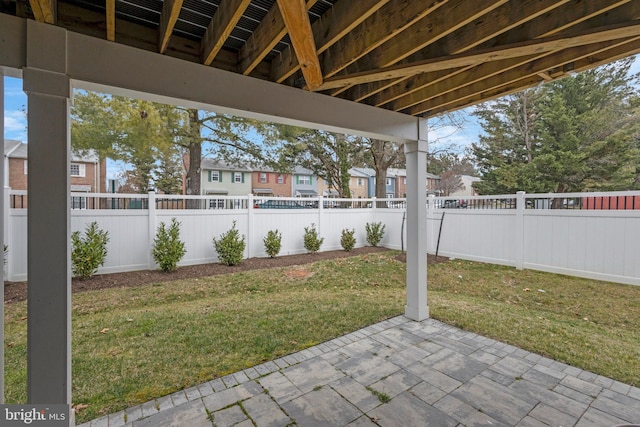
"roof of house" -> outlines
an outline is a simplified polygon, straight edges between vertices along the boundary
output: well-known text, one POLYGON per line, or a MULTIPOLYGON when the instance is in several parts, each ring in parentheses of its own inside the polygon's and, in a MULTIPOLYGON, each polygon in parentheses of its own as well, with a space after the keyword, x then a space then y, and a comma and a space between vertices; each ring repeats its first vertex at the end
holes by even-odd
MULTIPOLYGON (((28 144, 19 140, 4 139, 4 155, 9 158, 26 159, 28 158, 28 144)), ((99 161, 99 156, 95 150, 84 150, 86 151, 79 152, 71 151, 71 161, 75 162, 94 163, 99 161)))
POLYGON ((308 169, 301 166, 295 166, 293 172, 293 174, 300 175, 314 175, 314 172, 308 169))
POLYGON ((348 170, 351 177, 356 177, 361 178, 359 177, 367 178, 370 176, 361 171, 356 168, 352 168, 348 170))
POLYGON ((233 165, 223 162, 212 159, 207 158, 203 158, 201 162, 201 170, 212 170, 233 171, 248 172, 252 172, 252 168, 245 165, 233 165))

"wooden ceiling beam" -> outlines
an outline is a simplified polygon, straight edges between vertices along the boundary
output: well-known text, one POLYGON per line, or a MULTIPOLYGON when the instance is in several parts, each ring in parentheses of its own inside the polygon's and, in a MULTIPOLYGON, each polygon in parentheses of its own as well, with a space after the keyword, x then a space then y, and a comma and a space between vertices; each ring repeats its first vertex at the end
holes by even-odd
POLYGON ((34 17, 36 21, 45 23, 54 24, 56 19, 56 15, 55 11, 56 7, 56 0, 29 0, 29 3, 33 12, 34 17))
POLYGON ((546 73, 545 81, 564 76, 567 71, 565 67, 570 64, 571 70, 602 62, 601 57, 619 57, 621 46, 624 51, 628 51, 629 46, 635 46, 640 37, 617 42, 613 44, 609 42, 602 42, 591 45, 575 47, 552 53, 536 60, 525 62, 518 67, 512 68, 504 72, 495 72, 488 76, 481 76, 472 83, 460 87, 456 90, 441 95, 415 105, 404 112, 414 115, 437 109, 445 108, 449 105, 457 103, 461 99, 465 99, 485 92, 495 87, 499 87, 529 77, 540 79, 539 74, 546 73), (557 70, 552 74, 546 72, 551 69, 557 70))
MULTIPOLYGON (((409 82, 390 89, 371 98, 367 102, 373 105, 379 106, 390 103, 390 108, 397 110, 402 110, 420 102, 427 100, 433 92, 425 88, 436 83, 428 81, 429 73, 412 77, 409 82), (424 94, 427 98, 420 98, 424 94), (409 89, 404 88, 409 85, 409 89)), ((560 21, 554 19, 555 23, 565 29, 563 33, 573 33, 577 31, 588 30, 592 24, 582 19, 583 14, 576 16, 574 12, 576 4, 571 2, 556 10, 554 15, 563 17, 560 21)), ((582 9, 582 13, 592 16, 598 12, 607 13, 607 20, 604 24, 612 24, 624 22, 628 20, 629 13, 634 13, 629 5, 611 12, 611 1, 593 0, 587 10, 582 9), (596 6, 600 8, 596 10, 596 6)), ((546 14, 535 21, 529 21, 524 25, 531 25, 535 23, 536 32, 530 28, 529 33, 532 38, 540 38, 550 34, 549 26, 545 24, 546 14)), ((444 92, 456 89, 452 82, 444 85, 440 84, 437 92, 444 92)), ((510 67, 521 65, 519 61, 511 62, 510 67)), ((513 33, 519 33, 521 26, 512 30, 513 33)), ((467 71, 474 67, 467 67, 460 70, 467 71)), ((634 6, 639 9, 636 13, 640 13, 640 5, 634 6)), ((563 34, 554 32, 558 36, 563 34)), ((473 77, 477 75, 474 70, 473 77)), ((483 46, 488 47, 489 43, 483 46)), ((510 33, 501 33, 505 35, 510 33)))
MULTIPOLYGON (((466 98, 460 99, 449 105, 442 105, 429 111, 422 113, 422 116, 436 116, 443 113, 453 111, 473 105, 481 102, 485 102, 538 85, 540 81, 538 76, 529 76, 502 86, 492 88, 484 92, 472 95, 466 98)), ((601 53, 592 57, 588 57, 574 63, 574 71, 578 72, 593 68, 636 54, 640 53, 640 39, 636 39, 632 41, 601 53)))
MULTIPOLYGON (((245 75, 249 75, 255 68, 271 51, 282 39, 286 34, 286 28, 277 1, 267 13, 265 17, 247 40, 240 50, 238 56, 238 71, 245 75)), ((319 0, 307 0, 306 5, 307 11, 319 0)))
MULTIPOLYGON (((441 39, 428 53, 432 56, 442 56, 460 53, 467 51, 482 43, 553 10, 568 2, 570 0, 524 0, 519 2, 510 2, 500 6, 479 17, 467 25, 441 39)), ((358 99, 362 100, 368 97, 374 96, 366 102, 372 105, 382 105, 406 94, 407 85, 409 92, 417 90, 426 85, 431 84, 422 76, 412 78, 412 85, 402 84, 404 78, 397 81, 398 86, 393 88, 386 88, 383 93, 374 85, 360 85, 355 88, 356 94, 349 94, 353 97, 347 99, 358 99)), ((406 60, 408 62, 423 59, 419 53, 406 60)))
POLYGON ((107 40, 111 41, 115 41, 116 28, 115 27, 116 16, 115 9, 115 0, 106 0, 105 16, 106 18, 106 36, 107 40))
POLYGON ((308 88, 313 91, 317 89, 323 82, 323 77, 317 53, 312 31, 311 25, 304 0, 277 0, 277 2, 290 38, 308 88))
POLYGON ((166 51, 168 44, 181 10, 183 2, 183 0, 164 0, 160 19, 160 23, 158 33, 158 51, 163 54, 166 51))
POLYGON ((221 2, 210 23, 204 35, 201 43, 202 49, 201 55, 203 64, 210 65, 218 53, 222 48, 225 41, 228 38, 235 26, 242 16, 244 12, 251 2, 251 0, 226 0, 221 2))
POLYGON ((318 90, 326 90, 353 84, 361 84, 370 82, 414 75, 425 72, 442 70, 465 66, 478 65, 484 62, 512 58, 557 50, 604 41, 633 37, 640 34, 640 21, 622 24, 595 28, 585 32, 560 37, 556 36, 505 46, 498 46, 494 48, 437 58, 430 59, 423 61, 380 69, 375 69, 345 76, 337 76, 327 80, 318 90))
MULTIPOLYGON (((342 0, 337 3, 312 25, 313 36, 316 43, 316 51, 320 54, 342 40, 351 37, 354 31, 359 31, 359 25, 386 5, 391 0, 359 0, 355 2, 351 0, 342 0)), ((300 69, 295 52, 290 48, 286 48, 272 63, 271 77, 275 81, 280 84, 300 69)), ((402 0, 403 3, 412 0, 402 0)), ((446 0, 436 0, 441 2, 446 0)))

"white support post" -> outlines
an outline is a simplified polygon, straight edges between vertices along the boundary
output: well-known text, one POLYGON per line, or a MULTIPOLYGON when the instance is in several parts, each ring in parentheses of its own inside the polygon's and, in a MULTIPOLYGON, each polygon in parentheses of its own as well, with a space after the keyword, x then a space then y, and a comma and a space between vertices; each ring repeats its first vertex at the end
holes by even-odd
POLYGON ((71 404, 71 299, 69 161, 70 142, 69 135, 69 103, 71 88, 66 69, 66 33, 64 29, 27 20, 27 66, 23 71, 23 85, 28 97, 28 180, 29 198, 28 221, 28 287, 27 388, 28 402, 32 404, 71 404))
POLYGON ((155 191, 148 191, 148 228, 149 232, 148 259, 148 266, 149 270, 153 270, 157 267, 152 253, 154 244, 154 240, 156 232, 157 223, 156 212, 156 195, 155 191))
POLYGON ((515 257, 514 264, 517 270, 523 270, 524 260, 524 212, 526 208, 526 200, 524 191, 520 191, 516 193, 516 214, 514 240, 514 249, 515 247, 514 255, 515 257))
POLYGON ((429 312, 427 300, 427 238, 426 219, 427 215, 426 201, 426 190, 427 132, 427 122, 423 119, 418 119, 420 140, 413 142, 405 143, 404 148, 407 170, 407 254, 406 258, 407 296, 407 303, 405 307, 405 316, 413 320, 420 321, 429 318, 429 312))

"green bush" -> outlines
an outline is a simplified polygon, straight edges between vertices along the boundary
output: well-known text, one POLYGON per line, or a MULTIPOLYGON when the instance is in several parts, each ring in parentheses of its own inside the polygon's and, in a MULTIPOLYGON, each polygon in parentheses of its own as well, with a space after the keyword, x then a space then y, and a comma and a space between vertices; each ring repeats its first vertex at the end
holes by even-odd
POLYGON ((83 237, 79 231, 76 231, 71 234, 72 248, 71 256, 73 276, 86 279, 92 276, 100 266, 104 265, 107 252, 106 246, 109 240, 108 232, 98 228, 98 224, 94 221, 87 226, 83 237))
POLYGON ((306 250, 310 253, 315 253, 319 251, 322 244, 325 238, 319 238, 317 231, 314 224, 312 224, 311 227, 304 227, 305 232, 304 237, 304 246, 306 250))
POLYGON ((281 247, 281 240, 282 236, 277 229, 275 230, 270 230, 263 240, 265 247, 266 252, 269 256, 269 257, 273 258, 279 254, 281 247))
POLYGON ((162 271, 167 272, 171 272, 177 270, 177 263, 182 259, 186 252, 185 245, 180 239, 180 223, 176 218, 172 218, 168 228, 162 221, 156 231, 156 236, 154 240, 153 255, 154 259, 162 271))
POLYGON ((346 229, 343 229, 341 235, 341 245, 344 250, 348 252, 350 252, 355 247, 356 241, 355 236, 354 238, 355 231, 354 229, 350 230, 346 229))
POLYGON ((384 236, 385 226, 381 221, 377 223, 366 223, 366 234, 367 242, 372 246, 377 246, 380 242, 384 236))
POLYGON ((221 235, 219 239, 213 238, 213 243, 219 259, 221 263, 231 266, 239 264, 243 260, 243 256, 245 247, 245 236, 239 237, 239 232, 236 228, 236 221, 234 221, 231 229, 221 235))

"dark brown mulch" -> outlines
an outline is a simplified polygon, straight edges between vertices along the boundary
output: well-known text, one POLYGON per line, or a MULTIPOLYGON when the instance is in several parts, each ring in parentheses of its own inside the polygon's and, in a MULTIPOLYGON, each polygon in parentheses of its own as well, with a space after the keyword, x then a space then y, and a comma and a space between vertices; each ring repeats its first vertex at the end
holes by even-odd
MULTIPOLYGON (((147 270, 130 272, 96 275, 86 280, 72 279, 72 292, 79 292, 116 287, 123 287, 136 286, 145 284, 208 276, 267 268, 281 267, 304 264, 322 260, 326 260, 386 251, 387 249, 379 247, 361 247, 349 252, 340 250, 321 252, 313 254, 303 254, 279 256, 275 258, 252 258, 243 260, 241 264, 236 266, 228 266, 216 263, 179 267, 177 271, 170 273, 165 273, 159 270, 147 270)), ((5 282, 5 302, 10 303, 25 300, 27 296, 27 282, 5 282)), ((428 264, 446 261, 446 258, 440 257, 436 260, 434 256, 428 255, 428 264)), ((395 258, 405 263, 407 256, 403 253, 395 258)))

